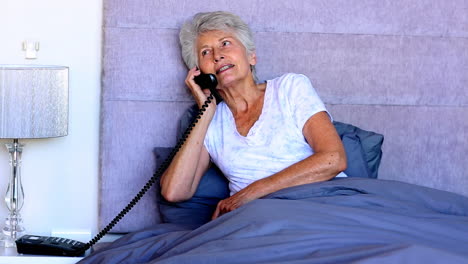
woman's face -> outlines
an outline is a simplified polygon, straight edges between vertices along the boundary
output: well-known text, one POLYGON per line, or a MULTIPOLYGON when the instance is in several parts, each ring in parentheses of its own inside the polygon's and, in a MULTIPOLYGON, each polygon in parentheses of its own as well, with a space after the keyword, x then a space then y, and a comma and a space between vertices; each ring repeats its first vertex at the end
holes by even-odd
POLYGON ((248 55, 245 48, 240 41, 236 38, 234 34, 230 32, 214 30, 206 32, 198 36, 197 43, 198 60, 200 70, 204 73, 212 73, 216 74, 219 84, 223 86, 231 84, 237 81, 243 80, 247 78, 253 78, 250 68, 250 65, 256 65, 256 58, 255 54, 248 55))

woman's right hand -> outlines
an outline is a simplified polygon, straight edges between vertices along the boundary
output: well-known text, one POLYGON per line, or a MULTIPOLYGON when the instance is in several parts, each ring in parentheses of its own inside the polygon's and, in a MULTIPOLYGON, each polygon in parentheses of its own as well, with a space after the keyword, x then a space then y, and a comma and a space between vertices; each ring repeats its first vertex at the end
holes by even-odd
MULTIPOLYGON (((209 89, 201 89, 201 88, 194 80, 195 76, 197 76, 201 74, 201 72, 197 67, 193 67, 195 68, 190 69, 185 80, 186 85, 187 85, 191 92, 199 108, 203 107, 202 106, 206 101, 211 93, 209 89)), ((216 101, 213 97, 212 102, 216 101)))

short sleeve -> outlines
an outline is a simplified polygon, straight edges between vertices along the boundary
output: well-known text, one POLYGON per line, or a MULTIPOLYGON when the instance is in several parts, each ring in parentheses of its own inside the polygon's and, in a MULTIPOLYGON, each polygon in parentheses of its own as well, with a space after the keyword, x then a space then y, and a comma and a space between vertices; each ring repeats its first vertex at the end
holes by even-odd
POLYGON ((298 128, 302 130, 305 124, 310 117, 319 112, 326 111, 331 120, 332 118, 326 109, 324 104, 308 78, 304 75, 300 74, 287 74, 281 85, 285 92, 285 96, 293 119, 298 128))

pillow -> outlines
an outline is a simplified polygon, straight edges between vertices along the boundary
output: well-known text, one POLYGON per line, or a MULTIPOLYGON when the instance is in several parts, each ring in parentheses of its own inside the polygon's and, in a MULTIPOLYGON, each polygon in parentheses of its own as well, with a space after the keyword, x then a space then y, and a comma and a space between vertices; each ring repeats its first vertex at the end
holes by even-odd
MULTIPOLYGON (((194 196, 185 202, 173 203, 167 201, 159 194, 159 208, 162 220, 167 223, 173 223, 185 225, 191 228, 197 228, 210 220, 218 202, 228 197, 230 192, 228 186, 228 181, 222 174, 217 167, 213 165, 202 178, 194 196)), ((378 170, 382 154, 381 147, 383 140, 383 136, 370 131, 366 131, 352 125, 334 121, 334 125, 343 143, 347 156, 347 168, 344 172, 350 177, 358 177, 377 178, 378 170)), ((177 137, 179 140, 198 112, 198 107, 195 105, 188 109, 182 117, 179 123, 179 131, 177 137)), ((154 151, 157 165, 161 164, 170 153, 173 148, 155 148, 154 151)))
MULTIPOLYGON (((158 197, 159 209, 162 221, 165 223, 171 223, 184 225, 192 229, 199 227, 205 223, 209 222, 218 202, 228 197, 230 193, 227 180, 222 174, 217 167, 213 165, 202 177, 195 193, 191 199, 183 202, 174 203, 166 201, 158 191, 158 197)), ((157 166, 159 166, 169 155, 173 148, 167 148, 159 147, 154 149, 154 152, 157 166)))
POLYGON ((383 135, 373 132, 364 130, 350 124, 334 121, 333 123, 343 143, 347 157, 347 168, 344 172, 350 177, 378 178, 378 170, 382 156, 382 152, 381 148, 384 139, 383 135))

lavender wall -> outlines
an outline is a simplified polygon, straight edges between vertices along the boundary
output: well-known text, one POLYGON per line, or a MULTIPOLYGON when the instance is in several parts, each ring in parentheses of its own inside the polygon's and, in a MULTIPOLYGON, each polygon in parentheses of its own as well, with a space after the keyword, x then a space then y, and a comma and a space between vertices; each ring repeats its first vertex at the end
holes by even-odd
MULTIPOLYGON (((468 0, 445 1, 403 0, 384 1, 376 0, 319 0, 313 1, 291 0, 194 1, 106 0, 104 10, 103 83, 101 129, 101 193, 100 222, 105 225, 153 173, 154 167, 153 148, 174 146, 175 142, 176 121, 192 100, 184 85, 186 70, 180 57, 178 43, 178 30, 183 21, 197 12, 204 11, 227 10, 238 14, 250 24, 255 33, 258 51, 258 74, 261 79, 269 79, 286 72, 305 73, 311 80, 336 120, 350 123, 385 135, 384 153, 379 175, 383 179, 398 180, 468 195, 468 23, 468 0)), ((128 216, 115 231, 134 230, 159 221, 158 215, 141 219, 141 215, 156 211, 154 191, 131 213, 140 221, 128 216)))

